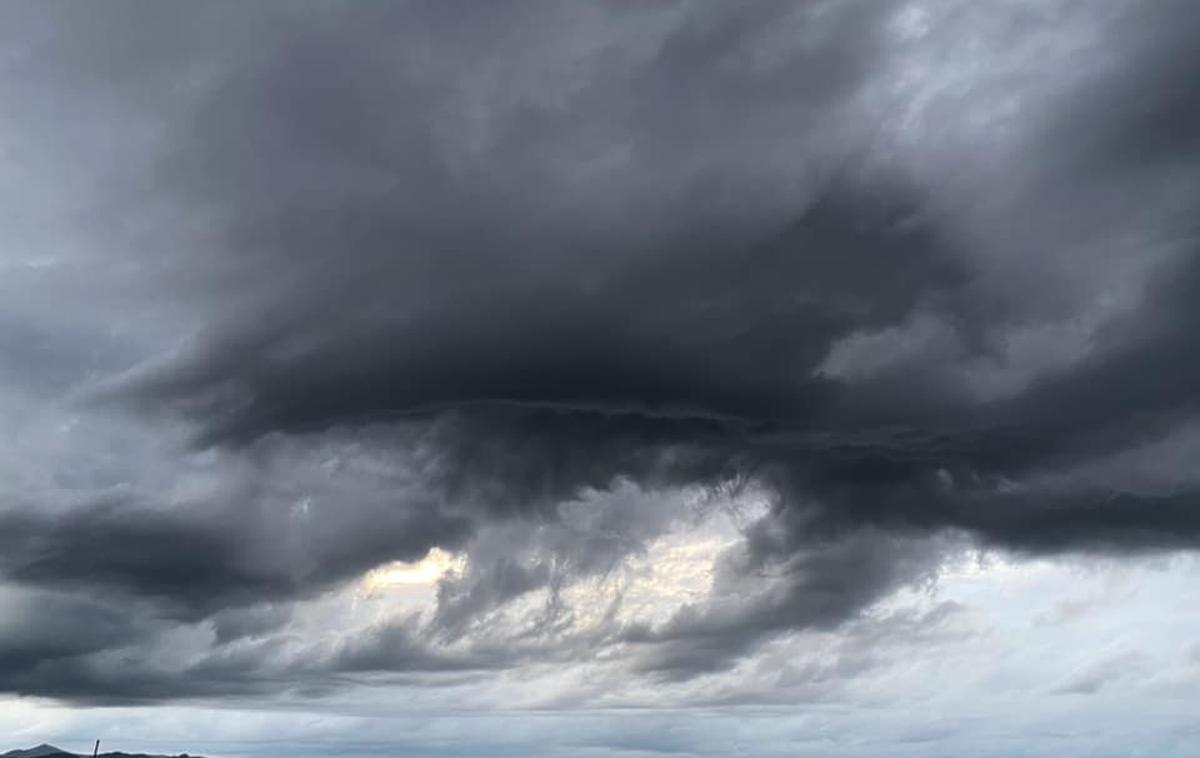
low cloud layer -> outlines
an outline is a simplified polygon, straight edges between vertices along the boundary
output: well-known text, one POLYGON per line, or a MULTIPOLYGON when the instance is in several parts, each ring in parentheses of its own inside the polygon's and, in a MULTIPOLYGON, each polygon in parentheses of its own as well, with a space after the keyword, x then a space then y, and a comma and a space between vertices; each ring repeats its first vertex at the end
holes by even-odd
MULTIPOLYGON (((0 690, 101 703, 325 692, 380 679, 433 686, 542 666, 574 670, 594 658, 664 688, 732 669, 782 636, 850 629, 893 592, 926 585, 966 550, 1117 556, 1195 549, 1200 543, 1200 481, 1193 471, 1200 377, 1199 185, 1198 12, 1191 3, 848 2, 586 5, 551 3, 242 4, 14 3, 0 11, 0 90, 12 113, 2 121, 8 240, 0 286, 0 409, 13 432, 0 442, 0 616, 0 690), (372 571, 445 553, 463 562, 437 571, 423 605, 370 615, 355 594, 372 571), (712 533, 702 593, 684 593, 691 566, 669 540, 712 533)), ((1066 693, 1098 688, 1134 658, 1115 658, 1061 686, 1066 693)), ((896 623, 891 645, 945 621, 933 614, 896 623)))

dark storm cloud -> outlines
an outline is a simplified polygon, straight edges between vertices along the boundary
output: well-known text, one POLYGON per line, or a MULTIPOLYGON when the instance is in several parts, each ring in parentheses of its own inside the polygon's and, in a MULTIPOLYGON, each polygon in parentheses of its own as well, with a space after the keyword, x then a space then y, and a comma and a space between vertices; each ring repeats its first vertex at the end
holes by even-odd
MULTIPOLYGON (((344 435, 372 445, 380 428, 405 430, 378 448, 406 461, 408 476, 352 471, 331 485, 306 483, 305 457, 270 490, 242 489, 190 508, 162 507, 152 495, 58 513, 16 506, 0 514, 0 571, 8 580, 45 587, 81 584, 160 603, 159 614, 198 622, 213 614, 218 643, 240 645, 287 622, 285 610, 255 615, 255 604, 309 597, 389 560, 418 558, 434 545, 469 549, 472 567, 442 585, 430 639, 460 641, 499 605, 578 577, 602 576, 668 527, 644 508, 613 507, 610 521, 573 528, 563 508, 631 483, 645 491, 763 489, 771 509, 721 561, 713 597, 659 625, 613 630, 611 640, 646 649, 636 665, 675 678, 723 667, 782 630, 835 627, 890 591, 937 574, 947 531, 1027 553, 1195 548, 1200 537, 1195 485, 1168 494, 1046 484, 1047 478, 1157 441, 1195 420, 1199 365, 1195 96, 1197 14, 1187 2, 1134 6, 1100 21, 1087 75, 1021 60, 1018 80, 1063 81, 1024 102, 1015 126, 968 136, 968 161, 938 141, 940 123, 910 121, 900 2, 609 5, 520 4, 107 4, 102 11, 55 3, 5 9, 29 38, 4 82, 26 125, 69 139, 74 115, 91 114, 128 139, 108 154, 95 133, 79 134, 108 182, 84 215, 97 249, 113 250, 158 299, 175 300, 194 335, 109 382, 95 395, 194 426, 199 446, 235 458, 344 435), (1068 325, 1087 338, 1020 353, 1021 340, 1068 325)), ((501 667, 498 658, 437 658, 420 634, 398 625, 341 650, 329 670, 501 667)), ((929 111, 967 132, 983 90, 929 111)), ((69 672, 57 688, 19 679, 7 689, 71 695, 69 672)), ((951 61, 922 76, 949 76, 951 61)))
MULTIPOLYGON (((141 382, 146 397, 181 402, 205 415, 213 438, 247 439, 278 429, 302 429, 386 413, 495 401, 674 414, 807 415, 820 390, 808 376, 829 340, 862 317, 894 317, 953 272, 953 260, 927 228, 896 229, 920 209, 920 198, 905 192, 834 189, 810 210, 770 208, 771 182, 771 154, 722 157, 739 144, 760 153, 755 131, 778 120, 795 132, 769 136, 768 153, 802 147, 861 80, 885 6, 840 10, 828 37, 775 63, 777 83, 765 85, 747 60, 709 71, 721 56, 742 56, 781 11, 697 12, 679 23, 651 59, 576 85, 563 105, 519 105, 480 103, 494 114, 484 154, 467 160, 451 140, 466 115, 447 92, 422 86, 389 45, 404 49, 403 37, 353 45, 323 27, 284 41, 264 65, 235 69, 194 106, 186 137, 163 163, 161 184, 215 216, 223 249, 216 268, 263 280, 251 313, 226 326, 199 353, 141 382), (896 249, 890 264, 816 250, 868 250, 880 243, 896 249), (589 180, 588 151, 616 154, 617 166, 589 180), (892 270, 914 256, 934 272, 933 281, 892 270), (811 240, 816 261, 797 261, 788 251, 811 240), (813 216, 789 231, 787 216, 813 216), (852 272, 873 269, 865 282, 852 272), (773 226, 754 217, 778 216, 773 226)), ((452 63, 470 79, 486 61, 464 50, 452 63)), ((829 171, 806 158, 790 158, 798 172, 829 171)), ((367 22, 350 14, 352 29, 367 22)))
POLYGON ((55 519, 24 510, 3 515, 3 571, 6 576, 20 581, 44 584, 88 582, 154 596, 167 597, 185 605, 223 595, 226 590, 247 591, 254 597, 271 594, 282 589, 270 576, 260 575, 242 561, 237 545, 238 537, 216 525, 209 525, 175 514, 117 504, 98 506, 55 519))
POLYGON ((6 679, 15 671, 35 668, 45 662, 102 651, 136 641, 141 635, 126 616, 99 603, 51 593, 7 592, 2 597, 4 616, 0 631, 0 669, 6 679))
POLYGON ((345 637, 333 645, 298 640, 296 629, 289 626, 293 611, 286 603, 249 608, 229 607, 205 621, 181 623, 178 618, 163 618, 159 604, 121 598, 78 585, 62 591, 6 590, 0 594, 0 686, 6 692, 99 705, 134 704, 184 698, 230 698, 271 695, 287 691, 310 697, 353 682, 353 677, 390 673, 418 686, 438 685, 444 675, 466 676, 508 668, 519 660, 509 651, 451 652, 431 646, 412 622, 378 624, 345 637))
MULTIPOLYGON (((348 516, 318 502, 303 504, 304 512, 298 515, 294 503, 279 503, 241 491, 231 503, 202 503, 172 508, 154 507, 133 499, 112 499, 59 513, 29 508, 12 508, 0 513, 0 573, 12 580, 38 586, 81 586, 160 601, 164 615, 195 621, 219 610, 246 606, 267 600, 305 597, 387 561, 420 559, 433 545, 458 545, 471 528, 466 518, 422 509, 421 503, 358 502, 348 516)), ((231 634, 230 617, 224 617, 224 634, 231 634)))

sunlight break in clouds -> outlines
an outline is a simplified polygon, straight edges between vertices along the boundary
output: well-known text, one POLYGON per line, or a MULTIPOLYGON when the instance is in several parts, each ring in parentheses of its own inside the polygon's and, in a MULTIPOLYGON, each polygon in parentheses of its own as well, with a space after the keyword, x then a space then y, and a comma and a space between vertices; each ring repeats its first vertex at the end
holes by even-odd
POLYGON ((415 586, 430 591, 430 598, 437 582, 449 573, 460 573, 465 566, 466 556, 457 556, 435 547, 422 560, 411 563, 396 561, 371 569, 363 578, 363 586, 369 590, 382 590, 415 586))

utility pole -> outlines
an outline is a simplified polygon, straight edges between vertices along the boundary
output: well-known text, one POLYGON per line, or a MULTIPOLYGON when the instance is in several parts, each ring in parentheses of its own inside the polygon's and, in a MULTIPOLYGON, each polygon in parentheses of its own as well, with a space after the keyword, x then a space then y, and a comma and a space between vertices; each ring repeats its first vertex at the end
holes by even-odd
POLYGON ((98 752, 100 744, 100 740, 96 740, 93 754, 93 758, 95 758, 98 756, 98 752))

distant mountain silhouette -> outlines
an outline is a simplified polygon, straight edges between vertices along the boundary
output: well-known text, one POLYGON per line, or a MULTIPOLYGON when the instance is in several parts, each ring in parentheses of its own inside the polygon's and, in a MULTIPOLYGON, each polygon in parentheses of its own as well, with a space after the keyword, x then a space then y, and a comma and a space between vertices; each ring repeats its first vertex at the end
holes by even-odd
POLYGON ((3 754, 0 758, 57 758, 61 756, 70 756, 73 755, 51 745, 42 744, 33 748, 24 750, 13 750, 3 754))
MULTIPOLYGON (((51 745, 42 744, 29 749, 15 750, 0 754, 0 758, 91 758, 91 753, 82 754, 68 752, 51 745)), ((190 756, 186 753, 175 756, 171 756, 140 754, 130 754, 122 752, 103 752, 99 754, 99 758, 200 758, 200 756, 190 756)))

